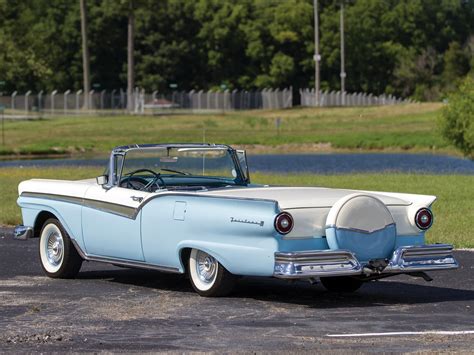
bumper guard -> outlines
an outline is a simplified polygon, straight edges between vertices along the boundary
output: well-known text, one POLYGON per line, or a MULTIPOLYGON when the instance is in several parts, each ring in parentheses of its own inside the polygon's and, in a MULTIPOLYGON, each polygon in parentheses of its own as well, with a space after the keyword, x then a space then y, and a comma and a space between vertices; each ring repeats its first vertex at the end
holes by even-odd
POLYGON ((374 270, 359 262, 354 254, 347 250, 334 250, 314 251, 292 252, 276 252, 275 256, 274 277, 286 279, 294 279, 331 276, 349 276, 364 275, 369 276, 373 274, 394 274, 451 269, 455 269, 459 267, 458 263, 452 254, 453 245, 441 244, 436 244, 432 245, 410 246, 399 247, 393 253, 387 265, 383 270, 374 270))
POLYGON ((33 228, 24 226, 22 225, 17 225, 14 230, 14 239, 21 240, 26 240, 33 237, 33 228))

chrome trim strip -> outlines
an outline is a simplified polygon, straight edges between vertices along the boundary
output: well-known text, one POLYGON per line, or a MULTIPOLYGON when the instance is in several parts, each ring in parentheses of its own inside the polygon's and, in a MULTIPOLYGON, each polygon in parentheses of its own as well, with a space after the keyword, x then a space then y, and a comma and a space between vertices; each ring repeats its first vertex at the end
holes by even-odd
POLYGON ((303 240, 320 239, 326 239, 326 236, 324 235, 313 235, 309 236, 293 237, 286 235, 281 237, 282 240, 303 240))
POLYGON ((399 247, 394 251, 390 260, 385 268, 381 270, 370 268, 370 265, 361 265, 353 253, 347 250, 322 250, 298 252, 275 252, 274 278, 297 279, 315 277, 352 275, 368 276, 373 275, 384 275, 410 273, 424 271, 433 271, 440 270, 455 269, 460 266, 452 254, 453 245, 441 244, 436 244, 432 245, 410 246, 399 247))
POLYGON ((72 243, 81 257, 85 260, 105 263, 109 263, 126 267, 137 268, 153 270, 172 273, 180 273, 179 269, 177 268, 163 266, 152 264, 148 264, 144 262, 119 259, 107 257, 88 255, 83 251, 75 240, 71 238, 72 243))
POLYGON ((135 219, 137 214, 137 209, 132 207, 122 205, 113 203, 77 197, 45 193, 27 192, 23 192, 20 196, 25 197, 39 198, 51 200, 76 204, 95 209, 105 212, 111 213, 132 219, 135 219))
POLYGON ((26 226, 22 225, 16 225, 14 229, 14 239, 19 240, 26 240, 32 238, 34 234, 33 233, 33 228, 31 227, 26 226))
POLYGON ((390 223, 383 227, 372 231, 364 230, 355 228, 347 227, 338 227, 335 225, 328 225, 324 228, 335 228, 339 230, 351 231, 359 233, 370 234, 372 234, 383 230, 391 226, 393 226, 396 224, 394 223, 390 223))
POLYGON ((137 209, 132 207, 111 203, 97 200, 83 199, 83 206, 99 210, 105 212, 113 213, 114 214, 132 219, 135 219, 137 215, 137 209))
POLYGON ((234 200, 257 201, 273 203, 279 211, 278 201, 274 200, 266 199, 249 198, 222 196, 207 195, 199 193, 184 193, 180 192, 178 193, 171 191, 169 192, 162 192, 152 196, 144 201, 136 208, 118 204, 96 200, 84 198, 46 193, 30 192, 22 192, 21 197, 41 198, 45 199, 72 203, 99 210, 105 212, 114 214, 131 219, 135 219, 143 207, 151 201, 158 198, 169 196, 183 196, 207 198, 226 199, 234 200))

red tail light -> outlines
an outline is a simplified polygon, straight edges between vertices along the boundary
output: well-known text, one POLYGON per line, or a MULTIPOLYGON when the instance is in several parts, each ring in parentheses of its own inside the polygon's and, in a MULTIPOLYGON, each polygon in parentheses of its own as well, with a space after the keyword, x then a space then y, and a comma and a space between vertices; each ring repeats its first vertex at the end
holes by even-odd
POLYGON ((275 219, 274 226, 278 233, 285 235, 286 234, 290 233, 292 229, 294 224, 293 218, 290 213, 284 212, 282 212, 277 215, 275 219))
POLYGON ((432 212, 428 209, 427 208, 423 208, 419 210, 418 210, 415 216, 415 223, 417 227, 423 230, 430 228, 433 222, 433 216, 432 212))

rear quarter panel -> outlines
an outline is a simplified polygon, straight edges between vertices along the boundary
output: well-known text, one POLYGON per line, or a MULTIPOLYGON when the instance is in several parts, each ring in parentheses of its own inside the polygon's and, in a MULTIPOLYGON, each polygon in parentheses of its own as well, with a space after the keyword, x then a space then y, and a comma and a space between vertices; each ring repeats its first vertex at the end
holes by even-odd
POLYGON ((269 276, 273 274, 274 262, 274 253, 278 247, 273 221, 278 211, 278 204, 273 201, 227 198, 183 195, 168 195, 155 198, 146 203, 142 210, 141 218, 143 251, 146 262, 154 264, 177 268, 183 272, 185 267, 180 261, 180 251, 185 248, 194 248, 202 250, 212 255, 230 272, 239 275, 248 275, 269 276))

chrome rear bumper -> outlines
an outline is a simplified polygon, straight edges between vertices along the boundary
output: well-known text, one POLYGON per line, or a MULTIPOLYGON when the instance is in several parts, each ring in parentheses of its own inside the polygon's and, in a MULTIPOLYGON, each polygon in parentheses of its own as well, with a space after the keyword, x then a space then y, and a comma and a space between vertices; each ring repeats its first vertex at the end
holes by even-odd
POLYGON ((24 226, 22 225, 17 225, 14 230, 14 239, 21 240, 25 240, 33 237, 33 228, 24 226))
POLYGON ((276 252, 275 256, 274 277, 288 279, 293 279, 317 277, 332 276, 351 276, 362 275, 412 273, 416 272, 440 270, 455 269, 459 266, 456 260, 452 254, 453 245, 441 244, 435 244, 433 245, 411 246, 400 247, 395 250, 387 264, 382 270, 372 269, 368 265, 360 263, 352 252, 345 250, 335 250, 292 252, 276 252))

